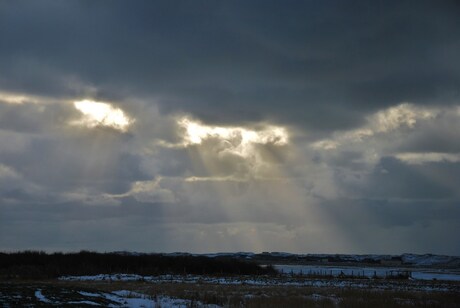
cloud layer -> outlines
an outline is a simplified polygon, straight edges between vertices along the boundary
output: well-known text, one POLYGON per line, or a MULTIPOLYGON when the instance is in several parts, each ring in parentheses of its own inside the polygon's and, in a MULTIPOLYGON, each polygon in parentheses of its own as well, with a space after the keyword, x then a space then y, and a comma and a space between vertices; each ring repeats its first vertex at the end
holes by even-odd
POLYGON ((359 2, 326 1, 321 3, 227 2, 184 1, 180 3, 139 1, 135 5, 116 0, 109 3, 41 1, 33 4, 17 1, 0 4, 0 57, 0 245, 1 249, 188 251, 258 251, 395 253, 418 252, 460 254, 460 246, 455 235, 460 232, 460 122, 459 88, 460 82, 460 25, 457 17, 460 8, 456 2, 404 1, 370 5, 359 2))

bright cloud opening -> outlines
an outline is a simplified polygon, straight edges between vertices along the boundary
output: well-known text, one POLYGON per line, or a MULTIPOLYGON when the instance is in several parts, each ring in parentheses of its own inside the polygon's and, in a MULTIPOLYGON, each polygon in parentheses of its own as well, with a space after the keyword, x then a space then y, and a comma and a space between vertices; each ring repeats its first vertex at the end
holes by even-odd
POLYGON ((239 140, 239 144, 243 146, 250 144, 271 144, 280 146, 288 144, 288 134, 285 128, 282 127, 269 125, 259 130, 253 130, 240 127, 209 126, 185 117, 179 120, 179 125, 185 130, 184 138, 184 142, 186 145, 193 144, 201 144, 205 139, 216 138, 229 141, 229 142, 239 140))
POLYGON ((133 122, 121 109, 113 107, 113 106, 107 103, 99 102, 89 100, 75 101, 74 104, 75 108, 80 111, 83 115, 83 119, 77 123, 83 125, 90 127, 103 126, 110 127, 122 131, 126 131, 129 125, 133 122))
POLYGON ((216 126, 208 125, 188 117, 177 118, 177 132, 180 139, 177 143, 170 143, 163 140, 158 140, 157 145, 168 148, 190 148, 189 154, 192 162, 192 170, 186 180, 188 182, 238 182, 245 181, 249 178, 258 178, 279 177, 279 171, 276 162, 280 162, 283 158, 281 153, 286 153, 284 146, 290 146, 289 136, 287 128, 266 123, 256 123, 250 126, 216 126))

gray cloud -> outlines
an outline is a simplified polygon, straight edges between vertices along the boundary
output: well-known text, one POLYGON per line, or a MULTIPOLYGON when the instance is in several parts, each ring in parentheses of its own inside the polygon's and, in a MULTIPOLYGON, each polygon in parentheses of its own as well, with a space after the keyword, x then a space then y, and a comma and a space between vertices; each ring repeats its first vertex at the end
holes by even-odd
POLYGON ((458 56, 460 44, 459 5, 454 1, 391 1, 369 4, 358 2, 232 2, 184 1, 179 3, 142 1, 137 2, 47 1, 33 2, 0 2, 0 247, 7 250, 32 248, 55 250, 89 249, 161 251, 285 250, 301 252, 430 252, 459 254, 460 248, 451 235, 460 232, 459 205, 460 109, 459 105, 460 63, 458 56), (72 101, 84 99, 102 101, 122 110, 132 121, 126 131, 100 122, 86 127, 72 101), (198 130, 206 131, 193 143, 178 120, 185 117, 198 123, 198 130), (278 144, 273 126, 284 129, 289 138, 278 144), (255 135, 258 141, 243 142, 243 133, 255 135), (424 243, 414 240, 423 235, 424 243))
POLYGON ((209 122, 230 122, 271 118, 284 122, 301 124, 311 129, 330 129, 356 125, 361 114, 404 101, 415 101, 426 104, 455 102, 458 98, 459 62, 453 50, 459 46, 458 6, 453 2, 433 3, 428 1, 387 3, 373 6, 361 3, 293 3, 289 5, 275 3, 214 3, 198 2, 175 5, 165 2, 141 2, 134 6, 122 2, 90 4, 83 1, 64 3, 45 2, 33 5, 20 2, 3 6, 0 12, 2 21, 0 36, 7 44, 1 50, 2 86, 12 89, 75 96, 87 95, 95 86, 96 94, 110 99, 136 95, 156 98, 163 110, 186 110, 209 122))
POLYGON ((365 195, 369 197, 391 199, 413 199, 417 200, 432 199, 447 199, 458 198, 458 188, 456 184, 459 179, 456 171, 460 166, 460 164, 444 163, 439 163, 417 166, 409 166, 398 160, 393 158, 383 158, 367 178, 366 190, 365 195))

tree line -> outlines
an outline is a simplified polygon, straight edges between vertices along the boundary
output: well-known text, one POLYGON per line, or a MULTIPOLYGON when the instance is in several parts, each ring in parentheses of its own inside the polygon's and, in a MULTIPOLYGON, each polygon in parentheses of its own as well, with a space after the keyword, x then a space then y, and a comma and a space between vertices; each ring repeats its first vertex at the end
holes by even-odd
POLYGON ((76 253, 48 253, 36 251, 26 251, 10 253, 0 253, 0 275, 4 277, 17 278, 53 278, 70 275, 74 276, 104 274, 114 274, 119 273, 145 275, 179 274, 212 275, 252 275, 272 274, 276 271, 271 267, 262 267, 256 263, 227 257, 212 258, 204 256, 182 255, 175 256, 158 254, 144 254, 136 255, 113 253, 102 253, 83 251, 76 253))

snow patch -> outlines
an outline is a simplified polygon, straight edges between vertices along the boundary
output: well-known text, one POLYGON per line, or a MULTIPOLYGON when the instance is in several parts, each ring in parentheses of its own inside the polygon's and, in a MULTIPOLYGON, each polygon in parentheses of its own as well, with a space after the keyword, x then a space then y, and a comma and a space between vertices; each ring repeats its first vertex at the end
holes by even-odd
POLYGON ((74 301, 66 302, 66 304, 79 305, 87 305, 98 306, 102 306, 99 304, 91 301, 87 301, 85 300, 83 301, 74 301))
POLYGON ((41 293, 41 289, 39 289, 35 291, 35 296, 39 302, 40 301, 46 303, 54 303, 48 299, 41 293))

